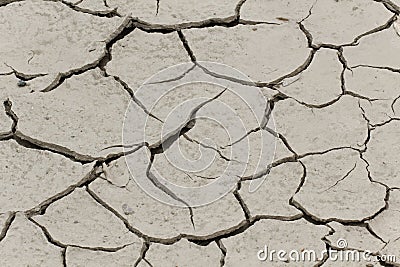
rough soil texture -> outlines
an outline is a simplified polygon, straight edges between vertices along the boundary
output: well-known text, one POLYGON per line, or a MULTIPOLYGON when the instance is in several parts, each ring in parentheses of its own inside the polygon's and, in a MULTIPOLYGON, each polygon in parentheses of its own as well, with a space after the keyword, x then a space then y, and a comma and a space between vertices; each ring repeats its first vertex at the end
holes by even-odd
MULTIPOLYGON (((0 266, 296 266, 400 266, 400 0, 210 0, 198 1, 176 0, 133 1, 113 0, 0 0, 0 99, 3 106, 0 121, 0 266), (195 127, 180 128, 187 132, 175 138, 181 153, 195 160, 212 152, 217 154, 214 164, 194 174, 174 168, 169 162, 167 151, 157 150, 164 121, 178 103, 199 96, 231 104, 250 130, 245 136, 250 145, 248 162, 243 162, 230 154, 244 142, 241 136, 226 136, 223 128, 214 122, 198 120, 195 127), (148 195, 134 180, 125 159, 137 162, 136 175, 148 176, 152 170, 181 186, 192 187, 205 185, 217 178, 226 165, 233 162, 246 168, 243 173, 234 174, 236 186, 215 202, 190 209, 164 204, 148 195), (230 86, 235 83, 259 90, 269 99, 258 103, 265 112, 261 117, 274 117, 274 130, 251 121, 249 111, 235 100, 235 96, 217 86, 184 86, 159 103, 150 111, 153 100, 137 89, 153 75, 173 65, 190 62, 179 77, 166 75, 162 81, 148 85, 147 89, 157 93, 161 85, 174 85, 200 74, 230 86), (265 246, 277 250, 314 250, 319 256, 311 261, 294 262, 289 260, 260 261, 256 255, 265 246), (375 256, 392 256, 373 261, 343 262, 328 257, 327 250, 347 252, 370 252, 375 256), (143 140, 139 132, 130 136, 130 144, 144 141, 126 155, 121 145, 124 123, 134 123, 134 129, 146 127, 147 137, 143 140), (229 65, 246 75, 253 83, 207 67, 206 61, 229 65), (276 139, 275 159, 258 154, 258 138, 268 142, 272 137, 276 139), (248 191, 252 182, 265 178, 255 192, 248 191), (126 110, 135 114, 134 122, 125 122, 126 110), (344 239, 347 246, 339 246, 344 239)), ((218 107, 215 103, 201 109, 203 113, 212 114, 218 107)))

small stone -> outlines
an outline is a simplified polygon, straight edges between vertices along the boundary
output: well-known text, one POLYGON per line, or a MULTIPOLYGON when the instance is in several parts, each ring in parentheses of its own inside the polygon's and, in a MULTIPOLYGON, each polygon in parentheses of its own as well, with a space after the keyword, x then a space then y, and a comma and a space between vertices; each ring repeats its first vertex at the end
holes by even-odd
POLYGON ((20 87, 23 87, 27 85, 27 83, 25 81, 21 80, 19 80, 17 84, 19 88, 20 87))
POLYGON ((126 204, 123 204, 122 207, 122 209, 125 215, 130 215, 134 213, 133 209, 126 204))

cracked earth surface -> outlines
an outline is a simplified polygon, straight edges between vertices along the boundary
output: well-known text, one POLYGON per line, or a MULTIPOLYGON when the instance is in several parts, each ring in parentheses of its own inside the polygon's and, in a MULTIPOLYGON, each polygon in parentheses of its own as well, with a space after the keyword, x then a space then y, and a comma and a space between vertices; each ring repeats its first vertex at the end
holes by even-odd
POLYGON ((0 266, 328 266, 400 266, 400 2, 395 0, 229 0, 207 1, 161 0, 156 1, 90 0, 0 0, 0 97, 3 107, 0 117, 0 266), (176 194, 157 181, 157 176, 166 177, 175 184, 187 187, 199 187, 219 178, 223 169, 230 164, 244 169, 241 173, 231 173, 235 186, 220 198, 208 205, 189 207, 182 194, 176 194), (246 126, 246 135, 227 136, 224 128, 213 121, 194 119, 195 115, 217 115, 220 102, 230 104, 246 126), (260 261, 256 253, 265 246, 277 250, 314 250, 318 256, 311 261, 296 262, 289 260, 260 261), (161 138, 164 124, 177 104, 197 97, 204 99, 188 107, 190 116, 165 140, 161 138), (173 149, 194 160, 214 154, 213 164, 196 172, 174 168, 167 154, 173 149), (236 85, 262 92, 257 105, 263 112, 255 115, 261 119, 253 121, 251 112, 228 89, 236 85), (370 252, 375 256, 394 255, 374 261, 342 262, 328 257, 327 251, 370 252), (154 190, 162 189, 176 205, 167 205, 150 196, 134 180, 134 175, 152 179, 154 190), (260 140, 276 142, 274 158, 258 153, 260 140), (180 66, 180 74, 166 72, 142 86, 153 74, 175 65, 180 66), (173 93, 153 106, 156 96, 167 87, 178 87, 173 93), (247 162, 231 152, 241 148, 246 141, 249 145, 247 162), (188 84, 192 79, 200 76, 223 86, 188 84), (236 76, 209 62, 225 64, 239 70, 244 76, 236 76), (133 125, 133 133, 124 141, 122 137, 124 123, 133 125), (249 190, 253 182, 262 181, 255 192, 249 190), (128 161, 135 162, 134 171, 128 167, 128 161), (339 241, 345 239, 346 247, 339 246, 339 241), (147 128, 144 140, 140 128, 147 128), (135 118, 127 118, 126 110, 135 118))

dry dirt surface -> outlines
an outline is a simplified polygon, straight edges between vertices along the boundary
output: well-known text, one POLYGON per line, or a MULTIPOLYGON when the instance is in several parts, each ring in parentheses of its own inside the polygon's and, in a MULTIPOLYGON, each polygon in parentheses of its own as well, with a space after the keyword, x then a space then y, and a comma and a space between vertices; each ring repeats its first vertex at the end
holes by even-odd
POLYGON ((0 0, 0 99, 3 107, 0 116, 0 266, 180 266, 367 266, 400 266, 400 0, 98 0, 0 0), (250 107, 239 100, 237 92, 244 98, 259 94, 250 107), (211 187, 224 177, 219 186, 232 185, 225 193, 211 187), (226 124, 221 125, 210 117, 221 117, 226 124), (207 188, 189 194, 187 188, 207 188), (213 201, 199 202, 214 197, 213 193, 220 194, 213 201), (167 70, 173 66, 178 66, 179 73, 167 70), (263 151, 260 143, 273 145, 263 151), (240 71, 234 74, 223 66, 240 71), (175 88, 165 97, 166 88, 175 88), (197 83, 197 78, 212 83, 197 83), (313 253, 315 257, 301 258, 313 253))

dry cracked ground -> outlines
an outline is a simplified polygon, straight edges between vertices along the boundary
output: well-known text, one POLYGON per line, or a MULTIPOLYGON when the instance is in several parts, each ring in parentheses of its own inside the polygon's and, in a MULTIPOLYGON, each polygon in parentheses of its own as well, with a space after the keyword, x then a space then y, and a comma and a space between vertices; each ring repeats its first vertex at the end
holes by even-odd
MULTIPOLYGON (((400 266, 400 18, 400 0, 220 0, 208 1, 162 0, 158 1, 88 0, 0 0, 0 96, 3 106, 0 116, 0 266, 327 266, 400 266), (250 90, 257 89, 267 98, 264 118, 274 115, 275 129, 244 120, 251 128, 244 137, 233 143, 224 137, 222 129, 210 122, 198 120, 196 125, 186 123, 175 140, 188 157, 198 158, 199 150, 217 152, 216 163, 198 173, 189 173, 171 167, 160 146, 160 133, 164 120, 179 100, 200 96, 234 103, 238 115, 247 113, 227 90, 222 92, 210 85, 184 87, 150 112, 150 102, 138 88, 150 77, 161 70, 182 63, 190 64, 180 75, 171 75, 147 88, 151 92, 163 84, 178 84, 193 75, 202 75, 226 85, 239 84, 250 90), (245 139, 252 144, 246 173, 237 177, 236 186, 219 200, 207 205, 193 208, 170 206, 153 199, 136 184, 124 158, 129 157, 138 164, 137 175, 149 176, 149 168, 158 167, 161 173, 179 185, 198 186, 216 179, 226 164, 236 160, 229 157, 228 149, 245 139), (125 113, 130 103, 138 123, 148 120, 148 139, 127 151, 121 145, 125 113), (310 261, 294 261, 290 258, 261 261, 257 253, 267 246, 272 250, 314 250, 318 256, 310 261), (257 168, 257 140, 262 134, 272 135, 277 142, 273 162, 261 162, 262 168, 257 168), (370 253, 375 259, 349 262, 332 259, 326 251, 370 253), (233 77, 202 62, 216 62, 232 66, 254 82, 233 77), (251 181, 265 179, 256 192, 248 192, 251 181), (205 145, 207 138, 217 146, 205 145), (347 241, 345 247, 337 241, 347 241)), ((138 134, 132 141, 141 140, 138 134)))

